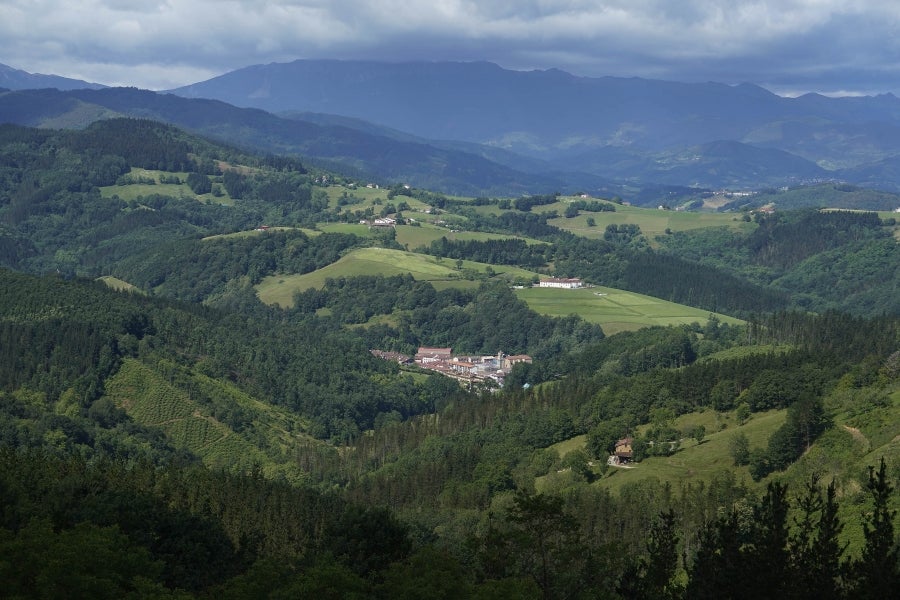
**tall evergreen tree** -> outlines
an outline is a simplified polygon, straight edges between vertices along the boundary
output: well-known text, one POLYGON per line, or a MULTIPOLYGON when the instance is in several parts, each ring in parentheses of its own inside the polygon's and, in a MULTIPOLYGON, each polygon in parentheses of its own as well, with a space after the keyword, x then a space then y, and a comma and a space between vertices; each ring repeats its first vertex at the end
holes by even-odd
POLYGON ((874 503, 873 510, 868 520, 863 526, 865 542, 861 557, 854 565, 854 598, 880 599, 893 597, 900 588, 900 566, 898 566, 898 542, 894 537, 893 520, 896 511, 890 509, 888 503, 894 487, 887 480, 885 459, 882 457, 878 471, 870 466, 867 486, 874 503))
POLYGON ((695 600, 719 600, 725 598, 750 598, 743 583, 745 572, 745 563, 741 555, 741 547, 740 530, 737 511, 733 510, 709 524, 699 532, 699 548, 689 571, 689 580, 685 596, 695 600))
POLYGON ((813 477, 807 484, 804 494, 796 500, 800 513, 795 522, 794 534, 790 538, 792 576, 790 581, 792 588, 791 596, 796 598, 829 600, 842 597, 841 587, 843 571, 841 557, 847 544, 841 544, 838 537, 843 528, 837 513, 838 507, 835 497, 835 485, 833 480, 827 487, 824 497, 818 483, 817 478, 813 477))
POLYGON ((775 598, 783 596, 787 589, 789 577, 788 526, 788 516, 787 485, 772 481, 767 487, 766 493, 754 509, 754 520, 751 535, 751 543, 747 549, 748 565, 751 570, 751 577, 757 598, 775 598))

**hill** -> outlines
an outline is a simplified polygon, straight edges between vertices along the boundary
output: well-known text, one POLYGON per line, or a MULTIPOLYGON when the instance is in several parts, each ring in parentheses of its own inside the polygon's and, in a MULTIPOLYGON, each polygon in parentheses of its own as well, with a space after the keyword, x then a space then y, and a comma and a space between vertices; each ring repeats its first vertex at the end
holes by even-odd
POLYGON ((213 100, 190 100, 172 95, 134 89, 110 88, 99 90, 34 90, 0 93, 0 121, 29 126, 84 126, 92 121, 116 115, 149 118, 178 126, 199 134, 258 152, 296 155, 323 160, 335 165, 344 165, 359 178, 371 178, 377 181, 403 181, 421 187, 465 194, 511 194, 567 187, 564 180, 553 176, 513 169, 467 151, 435 146, 423 141, 401 140, 340 125, 322 125, 296 119, 286 119, 260 110, 244 109, 213 100))
POLYGON ((692 185, 756 187, 795 184, 799 181, 827 177, 873 182, 896 190, 896 178, 888 177, 889 165, 880 163, 898 154, 898 132, 900 103, 893 95, 861 98, 828 98, 811 94, 797 98, 780 97, 754 85, 692 84, 641 79, 577 77, 559 70, 521 72, 503 69, 491 63, 421 62, 394 63, 300 60, 292 62, 250 66, 173 91, 192 98, 215 98, 237 105, 274 111, 325 112, 367 121, 429 139, 454 140, 489 145, 552 162, 560 171, 585 171, 607 179, 692 185), (608 161, 609 152, 632 158, 608 161))
POLYGON ((82 89, 99 89, 107 86, 99 84, 54 75, 34 74, 5 65, 0 63, 0 88, 5 88, 9 90, 17 90, 47 88, 53 88, 61 90, 82 89))

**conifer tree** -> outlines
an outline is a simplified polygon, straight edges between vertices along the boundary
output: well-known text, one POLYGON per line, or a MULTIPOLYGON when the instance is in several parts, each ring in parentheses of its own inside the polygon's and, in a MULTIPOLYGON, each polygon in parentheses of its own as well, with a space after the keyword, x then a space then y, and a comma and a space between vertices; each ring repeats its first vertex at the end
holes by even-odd
POLYGON ((795 522, 795 531, 790 540, 793 596, 797 598, 821 599, 826 600, 840 598, 842 594, 841 586, 843 571, 841 556, 846 548, 846 544, 841 544, 838 537, 843 528, 837 513, 838 507, 835 497, 835 484, 833 480, 827 488, 823 497, 817 478, 813 477, 806 485, 805 493, 797 499, 797 508, 801 511, 795 522))
POLYGON ((890 509, 888 503, 894 487, 887 480, 885 459, 882 457, 878 471, 870 466, 867 487, 872 496, 874 506, 870 517, 863 526, 865 542, 861 557, 854 565, 854 597, 878 599, 893 597, 900 588, 900 568, 898 568, 898 545, 894 535, 893 520, 896 511, 890 509))

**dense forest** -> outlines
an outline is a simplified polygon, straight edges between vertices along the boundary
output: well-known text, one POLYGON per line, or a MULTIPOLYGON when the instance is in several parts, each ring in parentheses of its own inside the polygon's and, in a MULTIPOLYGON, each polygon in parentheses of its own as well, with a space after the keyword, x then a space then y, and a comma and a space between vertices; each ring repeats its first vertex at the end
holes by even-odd
MULTIPOLYGON (((266 276, 311 273, 368 244, 402 248, 390 234, 322 233, 317 224, 347 220, 355 207, 330 204, 323 181, 340 179, 290 158, 252 156, 149 121, 116 119, 76 132, 0 126, 0 538, 0 569, 9 597, 120 597, 551 598, 869 598, 888 598, 900 582, 898 520, 900 473, 900 307, 896 304, 897 244, 883 222, 871 213, 804 211, 761 217, 750 233, 708 228, 647 240, 637 226, 612 226, 601 239, 586 239, 551 226, 537 208, 557 201, 557 194, 523 197, 520 202, 466 201, 396 186, 390 201, 425 201, 456 227, 507 235, 496 239, 437 240, 415 249, 436 258, 520 267, 644 293, 745 319, 642 328, 611 335, 576 316, 548 317, 532 311, 500 277, 448 287, 404 275, 346 275, 294 294, 290 308, 264 305, 255 288, 266 276), (411 354, 420 346, 443 346, 471 354, 528 353, 534 361, 513 366, 501 388, 465 387, 443 375, 373 357, 372 348, 411 354), (624 438, 636 469, 608 463, 624 438), (728 445, 713 469, 689 458, 728 445), (688 462, 703 473, 673 480, 665 474, 688 462), (115 291, 94 278, 114 274, 132 291, 115 291), (251 232, 264 223, 284 230, 251 232)), ((609 211, 613 204, 584 202, 578 210, 609 211)))

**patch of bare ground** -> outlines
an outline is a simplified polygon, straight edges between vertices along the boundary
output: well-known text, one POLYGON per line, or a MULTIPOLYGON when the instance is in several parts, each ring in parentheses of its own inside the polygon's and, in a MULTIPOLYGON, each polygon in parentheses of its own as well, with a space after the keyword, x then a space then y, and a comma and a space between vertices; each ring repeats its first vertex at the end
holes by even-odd
POLYGON ((869 441, 861 431, 857 428, 847 425, 843 425, 843 428, 850 433, 853 438, 857 443, 861 444, 865 452, 869 451, 871 445, 869 441))

